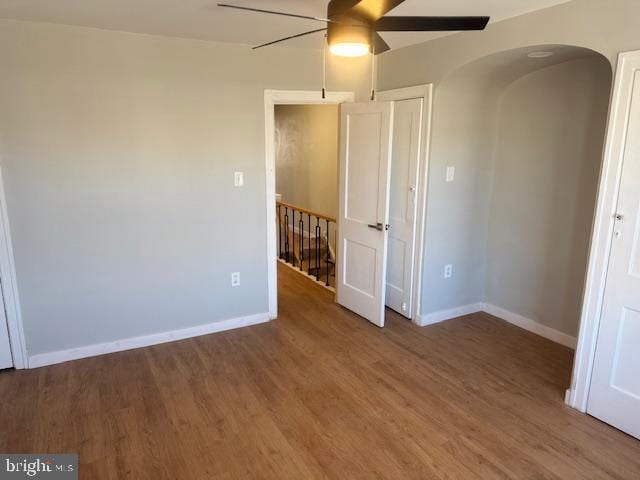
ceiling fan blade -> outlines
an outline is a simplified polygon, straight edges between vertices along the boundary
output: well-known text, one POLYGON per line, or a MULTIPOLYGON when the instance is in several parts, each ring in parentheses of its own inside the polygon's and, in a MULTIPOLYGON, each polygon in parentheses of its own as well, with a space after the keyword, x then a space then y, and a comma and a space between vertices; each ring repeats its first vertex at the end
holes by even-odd
POLYGON ((380 35, 376 32, 374 32, 373 35, 373 51, 375 55, 377 55, 387 51, 390 50, 390 47, 380 35))
POLYGON ((420 17, 390 16, 381 18, 374 24, 374 31, 452 31, 475 30, 484 30, 491 17, 483 16, 420 17))
POLYGON ((331 0, 328 7, 329 16, 344 14, 353 14, 372 22, 380 19, 387 13, 405 1, 406 0, 331 0))
POLYGON ((344 14, 348 12, 358 4, 361 0, 330 0, 327 8, 328 16, 340 15, 344 14))
POLYGON ((326 28, 320 28, 322 29, 317 29, 286 37, 273 41, 269 42, 256 46, 252 47, 253 50, 261 48, 292 39, 300 37, 327 30, 326 28))
POLYGON ((221 3, 218 3, 217 6, 221 7, 234 9, 252 12, 259 13, 263 13, 291 17, 309 20, 319 21, 324 22, 331 22, 331 20, 327 18, 309 16, 276 11, 233 5, 221 3))

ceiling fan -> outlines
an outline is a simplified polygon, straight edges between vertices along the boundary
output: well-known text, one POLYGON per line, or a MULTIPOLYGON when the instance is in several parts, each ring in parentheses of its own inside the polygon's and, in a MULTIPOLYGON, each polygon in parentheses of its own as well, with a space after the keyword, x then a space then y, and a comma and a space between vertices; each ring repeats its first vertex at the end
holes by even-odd
POLYGON ((230 8, 253 12, 285 16, 322 22, 326 23, 326 27, 312 30, 272 41, 253 47, 257 49, 296 38, 327 30, 327 40, 331 52, 337 55, 351 57, 361 56, 370 53, 379 54, 391 49, 378 32, 393 31, 445 31, 484 30, 490 18, 486 16, 385 16, 385 14, 405 1, 403 0, 331 0, 328 5, 326 18, 240 6, 222 3, 217 4, 221 7, 230 8))

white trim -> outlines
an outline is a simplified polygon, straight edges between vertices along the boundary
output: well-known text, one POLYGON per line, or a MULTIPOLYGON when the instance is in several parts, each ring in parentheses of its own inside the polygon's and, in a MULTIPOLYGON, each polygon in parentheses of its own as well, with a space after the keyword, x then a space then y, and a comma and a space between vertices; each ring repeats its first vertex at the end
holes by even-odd
POLYGON ((225 320, 208 324, 166 332, 130 338, 58 351, 34 355, 29 358, 29 368, 34 368, 90 357, 160 344, 224 331, 263 323, 269 321, 269 315, 267 312, 225 320))
POLYGON ((609 115, 609 121, 595 215, 582 309, 581 321, 573 372, 570 396, 568 404, 582 412, 586 412, 598 331, 604 297, 610 252, 612 243, 614 223, 623 163, 624 148, 628 126, 628 113, 631 105, 634 74, 640 70, 640 51, 622 53, 619 55, 609 115))
POLYGON ((9 221, 2 173, 0 168, 0 275, 6 314, 14 367, 18 369, 28 368, 27 351, 25 341, 14 260, 9 221))
POLYGON ((419 98, 423 100, 423 110, 422 129, 420 141, 420 148, 418 174, 419 182, 417 196, 418 200, 417 204, 418 208, 416 217, 417 223, 415 231, 416 237, 415 248, 417 253, 414 257, 412 303, 412 309, 411 316, 413 323, 424 327, 424 318, 421 314, 421 289, 423 273, 423 260, 425 252, 425 240, 429 162, 431 141, 431 133, 433 102, 433 84, 425 84, 416 86, 378 92, 377 99, 387 101, 398 101, 419 98))
POLYGON ((498 318, 545 338, 573 349, 576 348, 577 339, 574 337, 542 324, 536 321, 523 316, 492 304, 484 304, 483 311, 498 318))
POLYGON ((269 319, 277 318, 277 242, 275 203, 276 186, 275 177, 275 105, 280 104, 337 104, 345 102, 353 102, 355 97, 354 92, 326 92, 324 100, 320 91, 299 91, 265 90, 264 94, 265 116, 265 147, 266 169, 266 203, 267 235, 268 284, 269 319))
POLYGON ((463 316, 483 311, 484 304, 480 303, 476 303, 445 310, 435 312, 423 315, 421 315, 416 323, 420 326, 427 326, 463 316))
POLYGON ((575 349, 577 340, 576 338, 559 331, 528 318, 492 304, 480 302, 440 311, 434 312, 420 316, 419 322, 415 322, 420 326, 427 326, 474 313, 484 312, 545 338, 573 349, 575 349))

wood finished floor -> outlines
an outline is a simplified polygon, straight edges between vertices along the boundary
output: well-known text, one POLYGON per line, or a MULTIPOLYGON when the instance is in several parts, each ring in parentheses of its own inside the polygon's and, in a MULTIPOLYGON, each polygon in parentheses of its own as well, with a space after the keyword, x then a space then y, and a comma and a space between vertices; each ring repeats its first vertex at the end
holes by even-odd
POLYGON ((280 266, 280 319, 268 324, 28 371, 0 372, 0 452, 79 452, 81 479, 312 479, 640 479, 640 442, 600 422, 563 406, 562 399, 570 377, 572 351, 481 313, 420 329, 389 311, 387 328, 380 330, 332 303, 331 293, 286 267, 280 266))

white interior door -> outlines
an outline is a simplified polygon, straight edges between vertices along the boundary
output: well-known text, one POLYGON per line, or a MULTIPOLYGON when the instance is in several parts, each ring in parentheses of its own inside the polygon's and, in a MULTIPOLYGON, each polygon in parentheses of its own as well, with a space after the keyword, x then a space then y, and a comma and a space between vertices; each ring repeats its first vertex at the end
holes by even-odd
POLYGON ((1 289, 0 290, 0 369, 4 369, 13 367, 13 363, 6 317, 1 289))
POLYGON ((596 345, 596 352, 587 409, 588 413, 640 439, 640 73, 634 75, 631 107, 628 113, 626 139, 623 156, 623 169, 618 200, 618 210, 610 259, 602 315, 596 345))
POLYGON ((372 102, 368 103, 348 103, 341 106, 340 164, 337 271, 336 276, 336 301, 380 327, 384 326, 385 286, 387 239, 389 174, 391 155, 391 133, 393 106, 392 102, 372 102))
POLYGON ((417 215, 417 195, 420 147, 423 112, 423 98, 394 101, 391 171, 390 175, 389 216, 389 230, 386 285, 386 305, 407 318, 411 318, 412 306, 413 276, 415 253, 415 230, 417 215))

